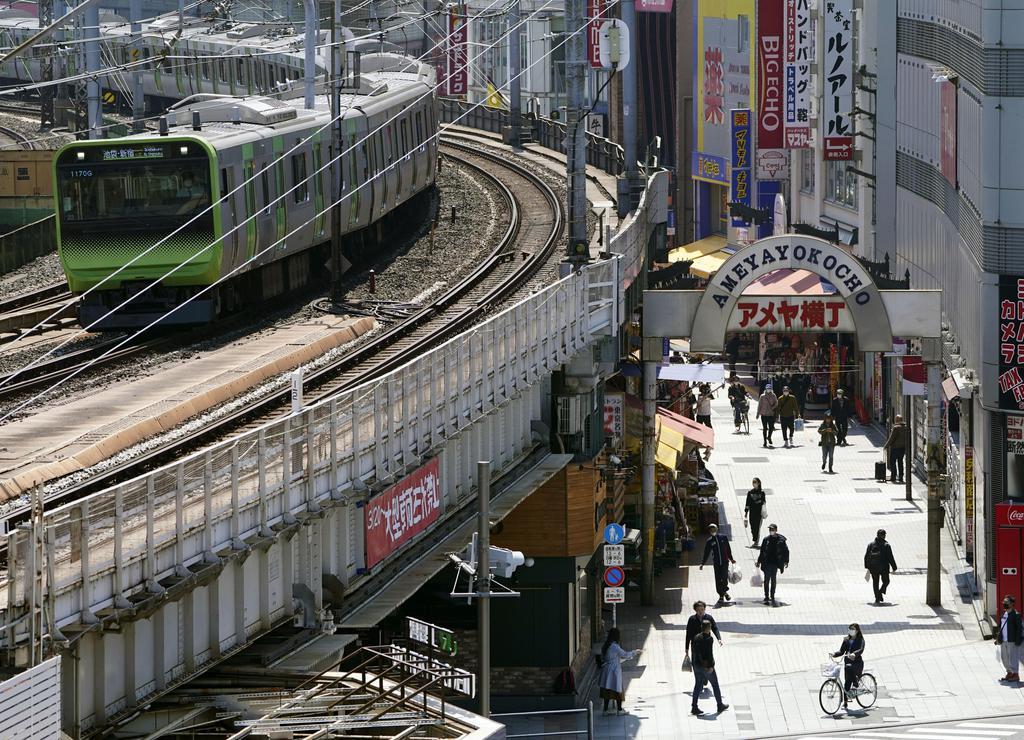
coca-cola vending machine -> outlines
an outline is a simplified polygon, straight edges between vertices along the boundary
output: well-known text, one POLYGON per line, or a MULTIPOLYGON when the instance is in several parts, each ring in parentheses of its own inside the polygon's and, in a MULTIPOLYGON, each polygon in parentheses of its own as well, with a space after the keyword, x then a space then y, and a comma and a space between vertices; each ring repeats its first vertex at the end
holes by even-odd
POLYGON ((997 605, 1007 595, 1014 596, 1018 605, 1024 603, 1024 527, 1024 505, 1004 503, 994 505, 997 531, 996 546, 997 605))

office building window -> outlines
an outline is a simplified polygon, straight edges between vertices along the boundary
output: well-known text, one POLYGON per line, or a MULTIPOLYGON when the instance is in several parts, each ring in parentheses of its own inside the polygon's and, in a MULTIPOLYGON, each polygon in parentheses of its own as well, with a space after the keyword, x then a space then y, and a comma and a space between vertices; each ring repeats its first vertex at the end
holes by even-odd
POLYGON ((825 200, 853 209, 858 208, 857 185, 857 176, 849 171, 848 163, 844 161, 827 161, 826 166, 826 190, 824 194, 825 200))
POLYGON ((813 195, 815 190, 815 174, 816 162, 814 149, 804 149, 801 153, 801 191, 813 195))

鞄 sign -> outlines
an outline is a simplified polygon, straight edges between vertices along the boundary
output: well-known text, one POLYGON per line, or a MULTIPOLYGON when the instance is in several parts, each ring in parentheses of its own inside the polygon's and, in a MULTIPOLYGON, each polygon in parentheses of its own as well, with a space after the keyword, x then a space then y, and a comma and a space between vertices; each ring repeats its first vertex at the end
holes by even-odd
MULTIPOLYGON (((751 118, 751 113, 749 109, 732 109, 731 114, 731 136, 732 140, 730 181, 731 193, 731 201, 750 206, 752 202, 751 153, 751 135, 752 131, 751 118)), ((735 217, 732 222, 734 226, 743 226, 747 222, 735 217)))
POLYGON ((825 44, 823 70, 823 109, 821 113, 823 129, 823 155, 825 160, 853 160, 854 144, 852 116, 854 83, 854 50, 852 0, 823 0, 825 44))
POLYGON ((811 25, 811 0, 785 0, 785 148, 805 148, 810 146, 810 94, 811 66, 814 62, 814 36, 811 25))
POLYGON ((366 568, 372 568, 425 530, 441 516, 441 491, 439 475, 439 458, 434 458, 411 474, 373 499, 366 505, 365 524, 366 568))
POLYGON ((845 300, 837 296, 743 296, 730 316, 728 332, 800 332, 823 331, 854 332, 856 328, 845 300))
POLYGON ((468 32, 468 20, 464 6, 456 6, 451 9, 448 18, 448 68, 446 78, 448 95, 459 96, 468 94, 468 65, 467 54, 468 32))
POLYGON ((757 36, 758 68, 757 143, 758 149, 781 149, 784 144, 783 73, 783 0, 759 0, 757 36))
POLYGON ((999 334, 1000 338, 998 371, 999 405, 1001 409, 1016 411, 1024 410, 1024 377, 1021 372, 1024 368, 1024 277, 1001 275, 999 286, 999 334))

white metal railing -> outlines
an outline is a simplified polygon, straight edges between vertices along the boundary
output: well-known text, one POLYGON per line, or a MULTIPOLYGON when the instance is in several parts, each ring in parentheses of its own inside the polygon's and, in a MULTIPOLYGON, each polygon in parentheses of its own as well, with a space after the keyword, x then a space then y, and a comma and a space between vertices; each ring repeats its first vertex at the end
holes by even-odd
MULTIPOLYGON (((535 383, 588 347, 592 337, 591 306, 602 324, 612 319, 607 310, 609 286, 590 286, 591 278, 613 274, 620 257, 593 265, 556 283, 388 375, 123 484, 45 513, 44 521, 52 581, 43 575, 48 608, 58 626, 77 621, 89 622, 100 609, 126 605, 130 593, 176 573, 187 576, 189 565, 213 559, 215 553, 303 513, 317 510, 323 500, 351 493, 355 479, 383 482, 399 479, 425 456, 436 453, 448 439, 535 383)), ((24 529, 8 534, 11 557, 6 581, 0 581, 0 628, 11 626, 24 610, 32 580, 26 577, 27 551, 31 536, 24 529)), ((443 479, 443 508, 459 504, 469 493, 467 482, 454 474, 443 479)))

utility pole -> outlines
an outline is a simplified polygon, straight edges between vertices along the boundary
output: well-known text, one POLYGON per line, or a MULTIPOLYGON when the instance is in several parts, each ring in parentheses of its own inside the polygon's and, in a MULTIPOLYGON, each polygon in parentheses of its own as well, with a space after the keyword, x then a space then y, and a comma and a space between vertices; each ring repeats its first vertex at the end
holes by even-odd
MULTIPOLYGON (((335 128, 334 145, 336 149, 333 156, 340 157, 345 147, 341 117, 341 89, 342 83, 341 44, 342 36, 339 28, 342 10, 341 0, 334 0, 330 27, 331 37, 330 71, 331 75, 331 112, 335 128)), ((339 188, 334 197, 332 213, 331 266, 331 301, 337 302, 341 301, 341 278, 343 270, 343 260, 341 251, 342 207, 340 188, 340 178, 332 178, 335 187, 339 188)))
MULTIPOLYGON (((55 49, 41 57, 41 78, 44 86, 38 90, 40 101, 40 129, 51 129, 55 124, 55 116, 54 101, 55 91, 53 86, 45 84, 51 82, 55 79, 54 70, 54 61, 57 54, 55 49)), ((54 0, 38 0, 39 28, 45 28, 54 22, 54 0)))
POLYGON ((304 48, 304 107, 308 110, 313 110, 315 101, 315 76, 316 72, 315 59, 317 38, 318 12, 316 0, 305 0, 304 48))
POLYGON ((93 75, 87 79, 86 88, 88 135, 89 140, 102 138, 102 115, 100 91, 100 86, 98 75, 101 68, 99 38, 99 6, 95 3, 91 3, 85 10, 83 21, 85 41, 85 49, 86 73, 93 75))
POLYGON ((569 223, 567 257, 571 264, 579 265, 588 261, 589 253, 586 224, 585 129, 582 125, 584 110, 585 78, 587 63, 585 52, 585 0, 565 0, 567 42, 566 47, 566 74, 567 96, 566 141, 569 223))
POLYGON ((521 69, 520 10, 520 0, 513 0, 509 13, 509 58, 510 122, 505 138, 505 142, 518 149, 521 145, 521 69))
POLYGON ((641 515, 642 546, 641 555, 642 582, 641 587, 641 605, 653 605, 653 566, 655 518, 655 487, 657 370, 662 358, 662 339, 657 337, 645 337, 642 341, 642 395, 643 413, 641 475, 642 508, 641 515))
MULTIPOLYGON (((632 198, 633 183, 638 179, 637 160, 637 68, 638 64, 634 61, 621 70, 623 105, 622 117, 623 123, 624 172, 617 182, 617 207, 619 218, 623 217, 633 209, 632 198)), ((628 47, 633 54, 636 49, 636 19, 635 0, 621 0, 621 14, 628 36, 628 47)))
POLYGON ((927 519, 928 527, 927 550, 928 557, 927 568, 926 603, 930 606, 941 606, 941 573, 940 540, 943 517, 943 508, 941 500, 941 480, 940 469, 944 454, 944 445, 941 438, 941 419, 940 415, 941 383, 940 371, 941 347, 938 339, 922 339, 923 359, 927 364, 928 418, 928 435, 925 461, 927 470, 927 519))
POLYGON ((490 585, 489 541, 490 461, 478 461, 478 472, 479 516, 478 523, 476 579, 476 588, 478 620, 478 692, 480 699, 480 716, 489 717, 490 711, 490 585))
MULTIPOLYGON (((144 131, 145 104, 142 77, 142 71, 140 67, 134 67, 131 76, 131 80, 133 119, 133 131, 137 133, 144 131)), ((129 14, 131 23, 132 41, 132 48, 138 48, 141 44, 142 0, 130 0, 129 14)))

